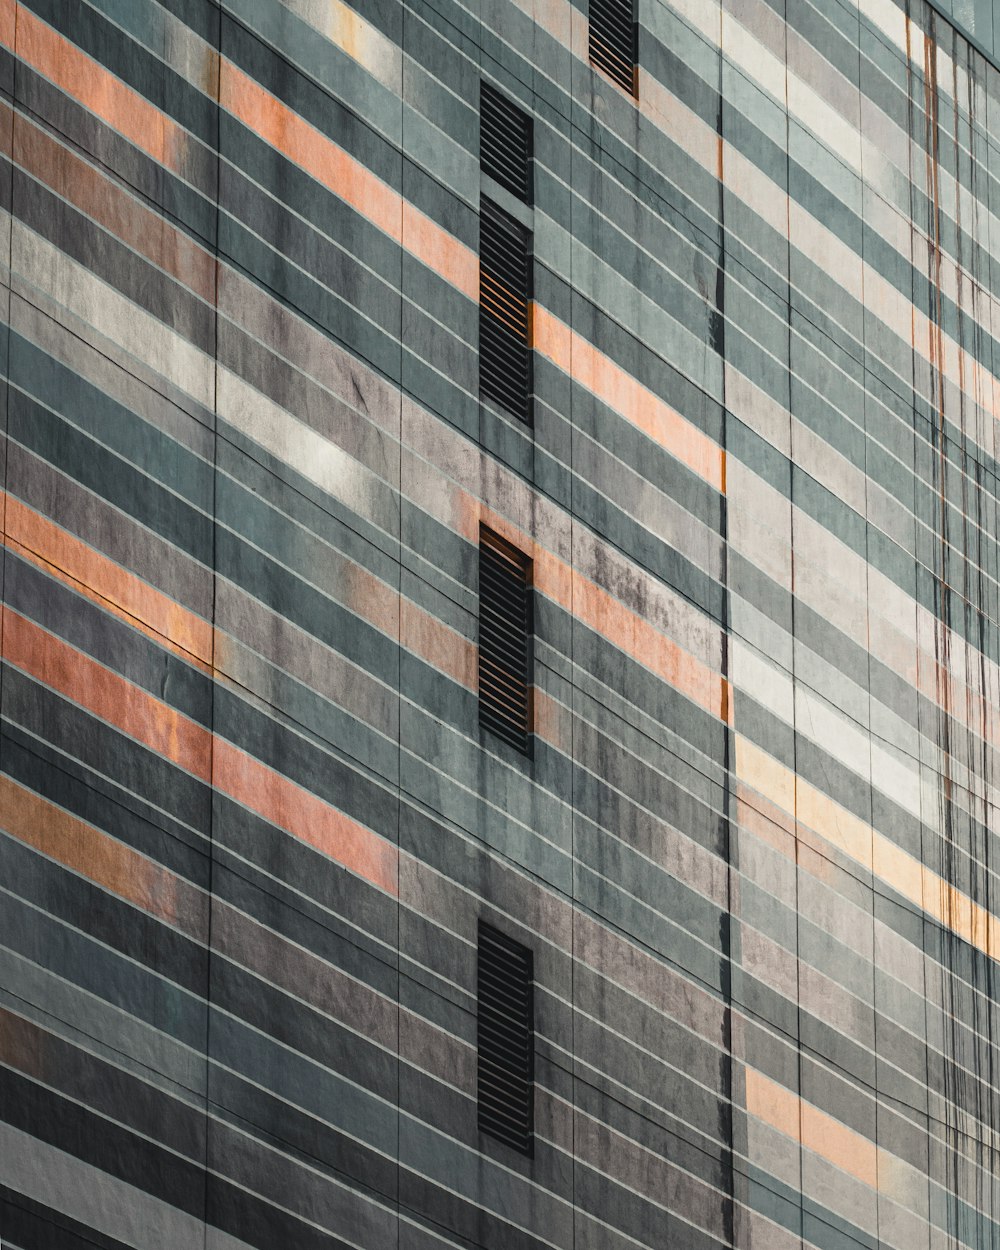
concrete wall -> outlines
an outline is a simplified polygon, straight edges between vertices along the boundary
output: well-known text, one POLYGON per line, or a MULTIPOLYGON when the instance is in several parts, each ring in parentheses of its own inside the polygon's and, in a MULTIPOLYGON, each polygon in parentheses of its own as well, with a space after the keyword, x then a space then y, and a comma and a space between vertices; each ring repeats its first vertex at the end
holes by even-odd
POLYGON ((0 228, 4 457, 0 808, 0 1238, 11 1250, 488 1247, 492 1250, 983 1248, 999 1245, 996 762, 1000 669, 995 422, 1000 244, 1000 75, 932 9, 884 0, 640 0, 637 102, 589 68, 585 3, 558 0, 0 0, 0 228), (535 117, 535 427, 524 427, 478 401, 478 90, 489 79, 535 117), (475 1095, 475 935, 481 916, 533 947, 537 980, 536 1151, 529 1160, 477 1134, 475 1095), (479 730, 476 698, 477 538, 484 521, 534 557, 536 738, 530 761, 479 730))

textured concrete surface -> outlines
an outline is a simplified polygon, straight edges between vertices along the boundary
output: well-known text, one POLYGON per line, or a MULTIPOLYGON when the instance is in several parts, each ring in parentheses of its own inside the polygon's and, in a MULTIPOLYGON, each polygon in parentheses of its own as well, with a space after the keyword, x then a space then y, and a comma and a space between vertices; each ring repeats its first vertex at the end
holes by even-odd
MULTIPOLYGON (((0 1237, 11 1250, 314 1248, 913 1250, 1000 1246, 997 777, 1000 634, 996 409, 1000 342, 1000 71, 922 0, 640 0, 636 101, 588 66, 586 4, 573 0, 0 0, 0 292, 3 446, 0 797, 0 1237), (479 195, 498 196, 477 162, 479 81, 488 79, 534 117, 534 430, 479 402, 477 340, 479 195), (536 1153, 527 1159, 476 1133, 475 940, 480 917, 533 948, 536 979, 536 1153), (477 541, 483 523, 532 556, 535 593, 535 743, 529 760, 479 729, 476 698, 477 541)), ((993 52, 992 4, 953 0, 955 22, 993 52)))

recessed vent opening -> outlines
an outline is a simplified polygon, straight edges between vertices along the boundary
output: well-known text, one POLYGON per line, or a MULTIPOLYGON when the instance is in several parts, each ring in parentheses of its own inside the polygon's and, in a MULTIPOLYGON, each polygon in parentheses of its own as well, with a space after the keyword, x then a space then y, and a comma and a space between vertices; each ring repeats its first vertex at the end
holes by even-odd
POLYGON ((589 54, 591 62, 631 95, 636 95, 637 29, 633 0, 589 0, 589 54))
POLYGON ((525 1154, 533 1153, 533 1067, 534 1045, 533 1008, 533 956, 532 951, 481 920, 478 933, 477 986, 478 1010, 478 1121, 480 1130, 525 1154))
POLYGON ((531 236, 523 226, 491 201, 483 197, 481 205, 480 266, 480 396, 491 401, 526 423, 531 423, 532 363, 530 341, 530 303, 532 292, 531 236))
POLYGON ((530 117, 484 81, 481 85, 480 106, 480 157, 482 170, 512 194, 527 204, 532 201, 531 169, 532 147, 532 125, 530 117))
POLYGON ((479 564, 479 718, 482 726, 525 754, 531 752, 532 600, 530 559, 500 536, 483 527, 480 533, 479 564))

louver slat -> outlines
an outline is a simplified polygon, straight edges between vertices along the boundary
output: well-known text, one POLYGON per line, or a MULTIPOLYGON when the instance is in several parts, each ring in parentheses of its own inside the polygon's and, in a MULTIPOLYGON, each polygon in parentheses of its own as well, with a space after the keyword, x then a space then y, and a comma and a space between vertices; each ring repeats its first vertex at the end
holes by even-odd
POLYGON ((523 202, 530 204, 532 197, 531 176, 532 124, 528 116, 484 81, 481 85, 480 104, 480 160, 482 170, 523 202))
POLYGON ((529 326, 530 320, 531 276, 530 235, 520 224, 486 198, 482 200, 480 251, 480 395, 492 401, 526 423, 531 421, 532 369, 529 326))
POLYGON ((529 559, 499 536, 484 528, 480 536, 479 567, 479 715, 482 726, 525 754, 531 753, 531 658, 532 609, 529 559))
POLYGON ((589 54, 591 62, 630 94, 635 94, 636 34, 633 0, 590 0, 589 13, 589 54))
POLYGON ((526 1154, 532 1154, 533 1116, 533 957, 531 951, 484 922, 479 922, 477 995, 478 1001, 478 1120, 480 1130, 526 1154))

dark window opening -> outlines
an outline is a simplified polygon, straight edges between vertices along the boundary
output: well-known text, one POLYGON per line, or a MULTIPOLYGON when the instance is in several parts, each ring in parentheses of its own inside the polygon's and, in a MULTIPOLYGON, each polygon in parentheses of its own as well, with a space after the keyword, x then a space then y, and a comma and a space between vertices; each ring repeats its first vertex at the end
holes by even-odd
POLYGON ((532 725, 532 650, 533 614, 530 558, 498 535, 482 526, 480 533, 479 562, 479 716, 481 725, 523 753, 530 754, 532 725))
POLYGON ((512 194, 527 204, 532 202, 532 123, 530 117, 487 83, 482 82, 480 98, 480 158, 482 170, 512 194))
POLYGON ((637 94, 636 70, 637 54, 637 24, 635 19, 634 0, 589 0, 589 55, 591 63, 633 96, 637 94))
POLYGON ((480 264, 480 394, 527 424, 531 424, 532 358, 530 342, 530 306, 532 291, 531 235, 521 224, 485 197, 481 205, 480 264))
POLYGON ((533 1153, 533 1086, 534 1072, 533 952, 483 921, 479 921, 477 970, 478 1122, 480 1130, 528 1156, 533 1153))

